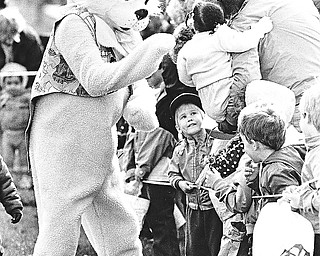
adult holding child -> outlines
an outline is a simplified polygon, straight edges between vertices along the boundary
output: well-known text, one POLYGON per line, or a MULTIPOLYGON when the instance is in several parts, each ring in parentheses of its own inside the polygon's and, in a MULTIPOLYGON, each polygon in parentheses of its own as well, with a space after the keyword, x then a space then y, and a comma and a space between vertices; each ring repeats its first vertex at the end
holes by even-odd
MULTIPOLYGON (((24 18, 21 14, 16 8, 10 7, 6 7, 0 10, 0 68, 3 68, 5 64, 11 62, 15 62, 25 67, 26 67, 27 71, 37 71, 40 65, 41 59, 42 61, 43 47, 40 38, 36 31, 29 25, 27 23, 24 18)), ((31 87, 34 80, 34 76, 30 76, 28 81, 27 88, 31 87)), ((5 7, 5 2, 0 6, 5 7)))
POLYGON ((272 21, 267 16, 253 23, 251 29, 243 32, 239 32, 229 27, 226 23, 224 10, 219 1, 215 0, 209 1, 199 1, 195 3, 191 13, 192 17, 191 23, 196 33, 191 40, 186 43, 178 54, 177 63, 179 78, 186 86, 196 87, 204 109, 205 113, 217 122, 220 130, 229 133, 234 133, 236 129, 237 116, 227 114, 226 110, 229 105, 229 109, 234 107, 230 97, 230 88, 233 83, 231 59, 230 52, 243 52, 257 46, 259 41, 264 35, 272 30, 272 21))
POLYGON ((235 79, 232 88, 232 97, 234 101, 243 101, 245 88, 247 84, 253 80, 262 79, 278 83, 290 89, 294 92, 296 99, 296 109, 292 122, 295 127, 299 128, 299 116, 298 105, 303 92, 315 82, 314 78, 320 75, 320 29, 319 14, 312 0, 301 1, 296 0, 220 0, 224 7, 227 15, 230 19, 230 26, 238 30, 243 31, 249 29, 251 24, 256 21, 265 16, 269 16, 273 23, 273 30, 269 33, 260 41, 259 46, 244 53, 237 54, 233 54, 233 72, 235 79))

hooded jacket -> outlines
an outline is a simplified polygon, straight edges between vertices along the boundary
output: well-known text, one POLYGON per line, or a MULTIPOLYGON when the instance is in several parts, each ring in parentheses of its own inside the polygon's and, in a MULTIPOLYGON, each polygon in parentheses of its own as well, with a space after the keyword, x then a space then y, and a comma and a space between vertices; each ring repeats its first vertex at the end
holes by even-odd
MULTIPOLYGON (((29 113, 30 90, 25 88, 28 82, 28 76, 22 76, 22 84, 21 88, 8 91, 5 87, 3 89, 2 94, 0 97, 1 104, 0 113, 0 123, 2 131, 9 130, 20 130, 24 131, 28 125, 29 113)), ((9 73, 12 72, 22 72, 27 71, 25 67, 17 63, 7 63, 1 70, 1 72, 9 73)), ((0 77, 0 85, 4 86, 4 78, 6 77, 0 77)))
MULTIPOLYGON (((229 209, 235 212, 246 213, 246 221, 247 231, 250 235, 253 231, 253 228, 262 207, 269 202, 276 201, 279 197, 268 199, 253 199, 252 196, 257 195, 273 195, 280 194, 288 185, 301 185, 301 172, 304 161, 304 157, 306 152, 306 147, 302 144, 295 144, 286 146, 270 155, 260 166, 260 172, 258 177, 254 181, 247 183, 241 168, 235 173, 237 175, 232 184, 229 183, 223 179, 218 179, 214 185, 214 189, 218 191, 216 195, 220 201, 224 201, 229 209)), ((245 163, 244 162, 247 155, 239 162, 245 163)), ((238 164, 242 166, 241 163, 238 164)))
POLYGON ((20 196, 18 195, 16 187, 14 183, 13 182, 12 177, 2 157, 0 155, 0 201, 3 205, 5 209, 5 210, 9 215, 14 209, 18 209, 22 210, 24 208, 23 207, 20 196))
MULTIPOLYGON (((292 185, 300 186, 301 182, 301 172, 304 161, 305 151, 305 145, 288 145, 273 153, 265 160, 262 162, 261 167, 259 174, 259 185, 258 190, 253 184, 249 184, 250 187, 256 191, 261 195, 272 195, 281 194, 286 187, 292 185)), ((270 199, 263 199, 261 202, 261 206, 263 206, 269 202, 275 201, 279 198, 274 198, 270 199)))
MULTIPOLYGON (((300 203, 300 213, 312 223, 314 230, 316 234, 320 234, 319 215, 320 205, 316 203, 319 200, 313 200, 318 197, 320 186, 319 181, 310 184, 307 188, 305 188, 302 192, 300 203)), ((305 163, 302 172, 302 183, 304 183, 319 177, 320 175, 320 136, 306 137, 306 143, 308 151, 306 157, 305 163)))

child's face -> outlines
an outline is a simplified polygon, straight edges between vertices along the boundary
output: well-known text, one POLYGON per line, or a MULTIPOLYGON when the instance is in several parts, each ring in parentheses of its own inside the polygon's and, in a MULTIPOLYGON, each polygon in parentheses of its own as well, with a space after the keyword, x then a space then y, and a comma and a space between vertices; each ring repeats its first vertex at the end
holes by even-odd
POLYGON ((309 123, 308 119, 308 115, 306 113, 300 112, 300 118, 299 125, 301 130, 305 136, 305 137, 309 137, 313 135, 312 132, 314 130, 314 126, 310 123, 309 123))
POLYGON ((181 132, 185 135, 187 135, 191 136, 196 134, 201 131, 202 127, 203 118, 203 114, 201 110, 196 105, 192 104, 184 104, 177 108, 175 116, 177 130, 181 132))
POLYGON ((16 76, 12 76, 10 77, 6 77, 4 81, 4 87, 7 92, 11 92, 22 91, 20 90, 24 88, 23 87, 22 82, 20 77, 16 76))
POLYGON ((248 141, 246 137, 242 134, 240 132, 240 136, 242 141, 244 145, 244 150, 247 155, 256 163, 260 161, 261 160, 257 157, 257 153, 256 144, 254 141, 248 141))

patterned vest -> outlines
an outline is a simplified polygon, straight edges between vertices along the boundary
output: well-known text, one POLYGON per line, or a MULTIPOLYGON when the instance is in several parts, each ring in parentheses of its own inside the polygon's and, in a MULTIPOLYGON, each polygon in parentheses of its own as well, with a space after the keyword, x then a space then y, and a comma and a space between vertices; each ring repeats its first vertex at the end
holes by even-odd
POLYGON ((97 42, 96 33, 96 21, 93 15, 83 8, 76 8, 68 13, 59 20, 57 21, 48 41, 48 45, 45 51, 42 62, 33 85, 31 95, 31 99, 40 96, 52 93, 59 92, 86 97, 91 97, 79 82, 66 62, 63 56, 61 55, 54 42, 54 33, 57 23, 69 14, 77 14, 85 23, 88 27, 100 51, 102 59, 106 62, 114 62, 117 60, 114 52, 112 48, 103 46, 97 42))

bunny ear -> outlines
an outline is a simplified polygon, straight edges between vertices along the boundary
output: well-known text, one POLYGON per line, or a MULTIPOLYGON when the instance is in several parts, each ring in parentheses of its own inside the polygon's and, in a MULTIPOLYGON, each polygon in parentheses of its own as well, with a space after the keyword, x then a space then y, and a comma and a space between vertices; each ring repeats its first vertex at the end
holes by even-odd
POLYGON ((150 16, 158 16, 165 13, 166 8, 167 4, 167 0, 148 0, 146 4, 147 6, 148 11, 150 16))

